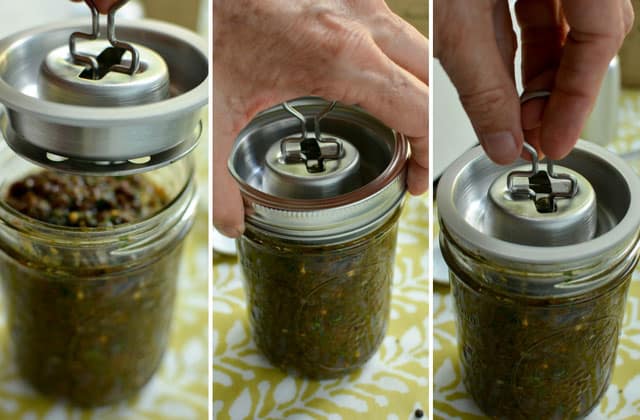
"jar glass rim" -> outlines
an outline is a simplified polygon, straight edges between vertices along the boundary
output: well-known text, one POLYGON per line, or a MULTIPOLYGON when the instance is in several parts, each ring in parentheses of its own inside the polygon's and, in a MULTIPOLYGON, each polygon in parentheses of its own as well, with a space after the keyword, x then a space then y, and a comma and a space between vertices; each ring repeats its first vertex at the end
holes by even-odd
MULTIPOLYGON (((177 166, 184 166, 184 181, 172 196, 171 200, 157 212, 142 219, 113 226, 88 228, 61 226, 49 223, 33 218, 21 213, 6 203, 4 197, 0 197, 0 223, 17 230, 49 240, 65 242, 72 242, 80 246, 120 241, 122 237, 140 234, 160 228, 170 229, 170 225, 165 222, 176 214, 181 214, 180 208, 187 206, 194 199, 189 197, 189 192, 193 191, 195 197, 195 182, 194 178, 195 170, 192 157, 189 156, 166 167, 171 168, 177 166)), ((14 154, 10 158, 21 158, 12 151, 4 142, 0 142, 0 155, 7 153, 14 154)), ((24 161, 35 168, 39 168, 26 161, 24 161)))

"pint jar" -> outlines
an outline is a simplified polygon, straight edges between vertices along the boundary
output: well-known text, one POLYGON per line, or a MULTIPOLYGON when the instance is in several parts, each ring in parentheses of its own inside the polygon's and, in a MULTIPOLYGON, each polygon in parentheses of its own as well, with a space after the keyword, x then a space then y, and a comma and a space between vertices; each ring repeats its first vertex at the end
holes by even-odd
POLYGON ((192 161, 188 158, 142 175, 166 192, 168 200, 166 206, 155 214, 140 220, 111 227, 75 228, 53 225, 22 215, 5 201, 10 185, 26 176, 42 170, 14 154, 4 143, 0 143, 0 277, 3 287, 11 346, 20 373, 26 381, 43 394, 64 399, 81 406, 94 406, 115 402, 134 395, 152 376, 159 365, 167 345, 176 291, 176 284, 183 240, 193 223, 196 200, 192 161))
POLYGON ((631 275, 638 261, 638 234, 640 227, 640 186, 637 177, 624 161, 596 145, 581 141, 569 156, 544 170, 528 170, 531 164, 515 164, 509 167, 500 167, 490 162, 480 148, 473 149, 458 159, 445 173, 438 190, 438 210, 442 229, 440 241, 449 269, 456 314, 457 337, 464 384, 475 401, 486 414, 495 418, 522 419, 526 418, 569 419, 586 416, 597 404, 606 391, 611 379, 631 275), (561 183, 570 179, 577 182, 574 194, 553 197, 551 207, 544 207, 561 183), (515 182, 504 182, 513 173, 528 180, 525 197, 516 197, 515 182))
POLYGON ((341 376, 361 367, 375 352, 383 340, 388 323, 398 222, 405 193, 405 169, 408 156, 408 143, 404 138, 358 108, 332 104, 317 98, 304 98, 267 110, 256 117, 239 135, 229 161, 230 171, 239 184, 245 201, 246 230, 238 242, 239 256, 244 275, 251 329, 257 346, 275 366, 297 375, 317 379, 341 376))

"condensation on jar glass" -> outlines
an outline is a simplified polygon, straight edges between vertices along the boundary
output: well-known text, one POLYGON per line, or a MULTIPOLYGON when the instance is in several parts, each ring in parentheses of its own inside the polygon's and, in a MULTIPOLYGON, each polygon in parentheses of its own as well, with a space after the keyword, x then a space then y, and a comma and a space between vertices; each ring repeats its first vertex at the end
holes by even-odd
POLYGON ((244 275, 250 322, 254 338, 259 348, 273 364, 286 371, 312 378, 336 377, 355 370, 371 358, 383 340, 388 322, 398 221, 405 193, 406 166, 409 150, 407 140, 358 108, 328 102, 315 98, 303 98, 267 110, 258 115, 239 135, 229 160, 229 169, 240 185, 246 207, 246 231, 238 241, 239 256, 244 275))
POLYGON ((507 167, 494 165, 479 147, 464 154, 445 172, 438 189, 438 210, 441 228, 440 243, 449 268, 456 313, 457 336, 464 383, 471 396, 487 415, 498 418, 534 418, 567 419, 585 416, 597 405, 610 383, 631 275, 638 261, 638 236, 640 228, 640 184, 637 177, 624 161, 596 145, 580 141, 570 155, 561 161, 538 164, 534 149, 527 147, 533 157, 532 163, 516 163, 507 167))

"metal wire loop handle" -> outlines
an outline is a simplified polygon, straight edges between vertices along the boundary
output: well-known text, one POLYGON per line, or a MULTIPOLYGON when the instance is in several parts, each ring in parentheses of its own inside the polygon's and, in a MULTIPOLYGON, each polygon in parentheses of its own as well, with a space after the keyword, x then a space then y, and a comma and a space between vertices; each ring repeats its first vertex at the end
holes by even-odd
MULTIPOLYGON (((532 189, 530 184, 524 185, 515 185, 514 179, 518 177, 523 177, 530 178, 539 172, 539 165, 538 154, 534 147, 527 143, 523 143, 523 147, 530 155, 532 159, 532 167, 530 171, 513 171, 508 174, 507 179, 507 187, 509 192, 516 197, 525 195, 531 198, 535 199, 537 193, 532 189)), ((551 199, 556 198, 573 198, 577 193, 578 189, 578 185, 576 177, 567 173, 556 173, 554 167, 555 163, 552 159, 547 159, 547 174, 549 179, 566 180, 570 182, 570 188, 566 191, 552 191, 549 195, 551 199)), ((521 104, 533 99, 542 98, 550 96, 552 92, 546 91, 523 92, 520 99, 521 104)))
POLYGON ((99 13, 97 8, 93 0, 85 0, 85 2, 91 10, 92 18, 92 33, 90 34, 78 31, 71 34, 69 40, 69 48, 70 54, 75 61, 81 63, 89 65, 92 69, 92 73, 95 78, 99 65, 95 56, 82 54, 77 52, 76 43, 78 38, 89 40, 96 40, 100 36, 99 13))
POLYGON ((507 188, 511 194, 517 196, 526 195, 529 197, 535 197, 536 194, 529 184, 525 185, 515 185, 514 180, 517 178, 530 178, 539 172, 539 161, 537 152, 535 148, 527 143, 523 143, 523 148, 530 154, 532 166, 530 171, 513 171, 508 174, 507 179, 507 188))
POLYGON ((115 16, 117 11, 130 0, 120 0, 112 6, 108 13, 108 17, 107 36, 108 40, 113 47, 124 49, 131 53, 131 63, 129 67, 119 64, 112 66, 109 70, 124 72, 133 75, 139 70, 140 64, 140 58, 139 53, 131 44, 117 40, 115 30, 116 25, 115 22, 115 16))
MULTIPOLYGON (((97 8, 93 0, 84 0, 91 10, 92 18, 92 33, 75 32, 70 35, 69 42, 69 48, 72 58, 77 62, 89 65, 94 79, 98 77, 99 63, 95 56, 87 54, 82 54, 77 51, 77 39, 95 40, 100 37, 100 16, 97 8)), ((110 44, 114 47, 126 50, 131 53, 131 63, 128 67, 122 64, 117 64, 110 67, 109 70, 125 73, 132 75, 139 71, 140 65, 140 57, 139 53, 131 44, 117 40, 115 30, 115 16, 118 10, 130 0, 118 0, 110 9, 108 13, 107 38, 110 44)))
POLYGON ((578 190, 578 183, 576 177, 570 174, 566 173, 562 173, 556 174, 554 167, 554 161, 548 159, 547 166, 547 173, 549 178, 553 179, 566 180, 570 181, 570 188, 565 192, 553 192, 552 195, 553 197, 566 198, 573 198, 577 194, 578 190))
POLYGON ((328 143, 337 145, 335 154, 325 155, 324 158, 329 159, 337 159, 341 157, 342 153, 342 142, 337 139, 333 138, 329 139, 323 139, 320 128, 320 121, 328 115, 335 107, 337 102, 333 100, 327 107, 314 117, 314 122, 315 134, 316 140, 320 143, 328 143))
POLYGON ((294 108, 288 103, 284 101, 283 108, 299 120, 300 124, 301 138, 289 137, 286 138, 281 141, 280 146, 282 156, 286 158, 287 154, 287 144, 299 142, 307 138, 306 118, 298 111, 294 108))
MULTIPOLYGON (((320 155, 317 160, 334 159, 338 159, 342 156, 343 150, 342 142, 338 139, 334 138, 324 138, 320 129, 320 121, 328 115, 335 107, 338 102, 334 101, 326 106, 321 112, 314 116, 314 130, 315 140, 318 144, 318 148, 320 151, 320 155), (319 144, 331 144, 335 145, 335 153, 326 154, 320 149, 319 144)), ((280 147, 281 153, 287 162, 307 162, 309 157, 305 156, 301 150, 297 150, 293 153, 286 147, 290 144, 297 144, 299 149, 302 142, 307 140, 308 132, 306 125, 306 120, 305 116, 288 103, 284 102, 282 107, 300 121, 301 137, 288 137, 280 141, 280 147)))

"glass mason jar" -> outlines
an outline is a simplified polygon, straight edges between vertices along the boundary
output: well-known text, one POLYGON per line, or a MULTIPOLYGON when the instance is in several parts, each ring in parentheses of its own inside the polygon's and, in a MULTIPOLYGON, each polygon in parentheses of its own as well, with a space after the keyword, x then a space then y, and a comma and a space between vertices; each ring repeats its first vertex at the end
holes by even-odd
MULTIPOLYGON (((597 198, 597 227, 592 237, 578 240, 582 231, 558 239, 563 244, 554 243, 551 237, 537 243, 529 235, 545 236, 530 225, 532 219, 511 226, 510 239, 496 225, 486 194, 494 175, 505 170, 490 163, 481 150, 473 150, 462 156, 445 174, 438 191, 438 208, 442 230, 440 237, 443 254, 450 270, 450 280, 455 305, 458 346, 465 387, 482 410, 493 418, 523 419, 527 418, 570 419, 586 416, 600 401, 611 380, 631 276, 638 261, 638 233, 640 229, 639 183, 637 177, 623 161, 595 145, 579 142, 575 150, 562 162, 558 172, 571 168, 588 180, 578 184, 584 191, 592 187, 597 198)), ((575 209, 569 204, 558 201, 559 213, 544 217, 562 218, 575 209)), ((575 228, 585 231, 587 224, 579 218, 580 223, 566 225, 564 234, 575 228)))
POLYGON ((357 108, 330 104, 320 99, 306 98, 289 103, 301 114, 294 118, 284 109, 277 107, 260 113, 239 136, 229 159, 229 169, 239 184, 245 201, 246 229, 238 244, 240 262, 244 273, 250 323, 257 346, 274 365, 286 371, 309 378, 322 379, 344 375, 360 367, 371 358, 383 340, 388 323, 398 222, 405 191, 405 168, 408 155, 408 145, 405 139, 357 108), (298 156, 292 161, 282 156, 291 149, 307 147, 301 142, 317 140, 319 136, 323 140, 316 143, 321 150, 337 138, 341 143, 342 153, 335 153, 318 167, 298 156), (315 135, 308 135, 300 121, 316 123, 315 135))
POLYGON ((389 316, 398 222, 401 209, 398 208, 386 223, 367 235, 341 244, 312 245, 270 237, 249 225, 243 236, 238 241, 239 255, 245 279, 245 286, 253 335, 258 347, 274 365, 306 377, 315 378, 328 378, 345 374, 358 368, 373 356, 385 336, 389 316))
MULTIPOLYGON (((134 395, 152 376, 158 367, 167 346, 183 239, 193 224, 196 200, 192 161, 188 158, 146 174, 150 181, 163 188, 169 199, 165 208, 151 217, 138 221, 107 228, 71 228, 52 225, 24 216, 0 199, 0 279, 3 285, 12 350, 19 370, 26 381, 43 394, 63 398, 82 406, 95 406, 115 402, 134 395)), ((34 172, 41 170, 16 155, 2 142, 0 149, 0 196, 4 198, 11 184, 34 172)))

